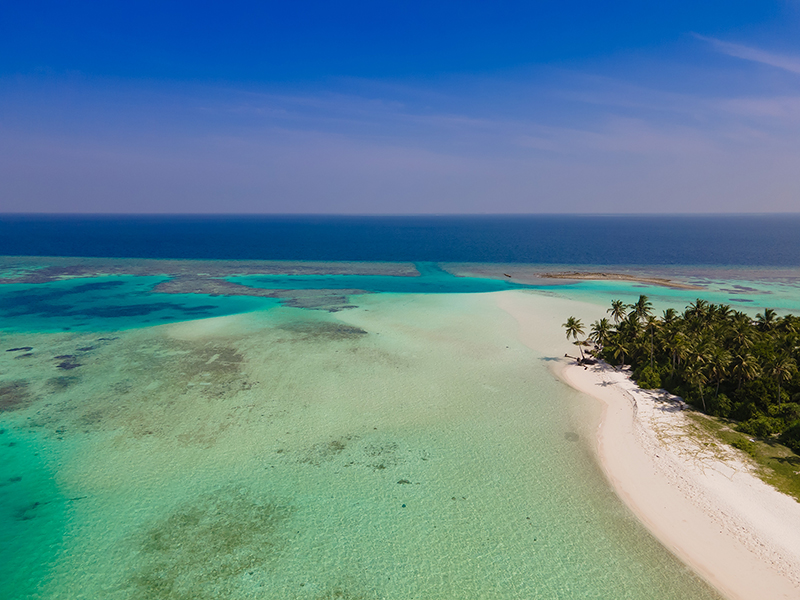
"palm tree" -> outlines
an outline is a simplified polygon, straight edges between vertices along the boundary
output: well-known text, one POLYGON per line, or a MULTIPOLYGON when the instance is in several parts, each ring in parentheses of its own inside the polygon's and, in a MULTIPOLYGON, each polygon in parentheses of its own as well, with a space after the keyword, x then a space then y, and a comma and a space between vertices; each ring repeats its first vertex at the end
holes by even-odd
POLYGON ((651 314, 652 308, 652 304, 646 295, 640 295, 638 300, 630 307, 634 312, 640 321, 645 321, 651 314))
POLYGON ((673 323, 676 319, 678 315, 677 311, 673 308, 669 308, 663 311, 663 322, 668 325, 673 323))
POLYGON ((654 330, 660 326, 660 324, 657 318, 649 315, 646 319, 647 325, 650 331, 650 363, 651 371, 654 367, 653 365, 654 359, 654 330))
POLYGON ((617 326, 617 331, 621 333, 630 341, 634 340, 639 334, 641 330, 641 324, 635 312, 628 313, 624 320, 617 326))
POLYGON ((780 329, 784 332, 790 335, 795 335, 800 333, 800 317, 792 315, 787 315, 783 317, 780 323, 780 329))
POLYGON ((730 330, 731 334, 731 339, 735 346, 746 349, 747 350, 753 346, 752 331, 752 326, 748 316, 745 321, 737 318, 732 325, 730 330))
POLYGON ((688 382, 699 389, 704 413, 706 410, 703 392, 703 385, 708 381, 701 364, 694 364, 687 368, 685 373, 685 377, 688 382))
POLYGON ((777 313, 772 309, 766 308, 763 313, 756 315, 756 320, 761 331, 769 331, 776 325, 776 321, 777 313))
POLYGON ((593 341, 601 347, 603 347, 607 344, 611 330, 611 325, 607 318, 603 318, 598 321, 596 321, 592 324, 589 339, 593 341))
MULTIPOLYGON (((562 326, 566 329, 566 334, 567 340, 574 339, 576 343, 578 340, 578 336, 584 335, 584 331, 582 322, 571 315, 562 326)), ((581 347, 579 346, 582 360, 583 358, 583 352, 581 347)))
POLYGON ((761 369, 753 355, 749 353, 745 353, 744 355, 738 354, 733 357, 732 361, 731 372, 738 380, 737 389, 741 388, 743 382, 752 380, 758 377, 761 373, 761 369))
POLYGON ((711 353, 709 359, 709 367, 710 375, 716 380, 715 399, 718 394, 721 381, 725 375, 728 367, 731 362, 731 354, 726 350, 720 347, 716 347, 711 350, 711 353))
POLYGON ((616 325, 625 318, 626 314, 626 305, 620 300, 612 300, 611 308, 606 311, 611 314, 611 315, 616 325))
POLYGON ((610 340, 608 347, 615 361, 619 361, 619 365, 624 365, 625 361, 625 357, 628 352, 624 339, 618 334, 610 340))
POLYGON ((687 381, 694 385, 697 385, 699 389, 704 412, 706 411, 706 407, 703 392, 703 385, 708 381, 707 374, 708 364, 711 358, 711 354, 708 341, 700 338, 689 351, 689 355, 685 372, 687 381))
POLYGON ((729 321, 732 314, 733 314, 733 310, 730 305, 723 304, 717 305, 716 314, 717 319, 723 322, 729 321))
POLYGON ((680 364, 680 362, 688 356, 689 346, 686 336, 681 331, 675 331, 668 341, 668 345, 671 353, 672 364, 671 375, 674 375, 676 366, 680 364))
POLYGON ((786 357, 780 357, 775 363, 770 370, 770 374, 775 378, 778 384, 778 404, 782 404, 781 395, 781 383, 791 378, 797 371, 797 365, 793 359, 786 357))
POLYGON ((698 298, 694 303, 690 303, 685 312, 685 317, 696 318, 704 319, 708 312, 709 303, 706 301, 698 298))

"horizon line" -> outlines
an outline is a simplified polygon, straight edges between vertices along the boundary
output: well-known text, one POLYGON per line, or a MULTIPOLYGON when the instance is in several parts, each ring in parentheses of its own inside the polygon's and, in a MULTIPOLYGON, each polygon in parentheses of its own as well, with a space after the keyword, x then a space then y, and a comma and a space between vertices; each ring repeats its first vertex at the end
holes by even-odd
POLYGON ((276 217, 299 218, 331 217, 344 218, 419 218, 423 217, 446 218, 467 217, 474 218, 497 217, 677 217, 736 217, 769 216, 800 216, 800 211, 790 212, 646 212, 636 213, 632 212, 604 213, 600 212, 570 213, 544 212, 516 213, 368 213, 287 213, 279 212, 273 213, 265 212, 261 213, 191 212, 170 212, 158 213, 134 212, 0 212, 0 219, 11 217, 135 217, 276 217))

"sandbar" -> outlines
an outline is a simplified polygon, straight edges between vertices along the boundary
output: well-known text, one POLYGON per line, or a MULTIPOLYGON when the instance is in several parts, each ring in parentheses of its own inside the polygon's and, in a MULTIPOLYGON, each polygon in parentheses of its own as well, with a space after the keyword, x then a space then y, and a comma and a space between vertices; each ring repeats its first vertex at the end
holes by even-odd
POLYGON ((588 280, 607 281, 619 281, 685 290, 699 290, 706 289, 701 285, 676 279, 674 275, 667 277, 654 275, 650 272, 637 270, 629 272, 623 272, 606 270, 598 271, 554 270, 552 266, 548 266, 533 264, 520 264, 446 263, 441 266, 449 272, 457 276, 466 277, 481 277, 505 280, 532 285, 556 285, 588 280))

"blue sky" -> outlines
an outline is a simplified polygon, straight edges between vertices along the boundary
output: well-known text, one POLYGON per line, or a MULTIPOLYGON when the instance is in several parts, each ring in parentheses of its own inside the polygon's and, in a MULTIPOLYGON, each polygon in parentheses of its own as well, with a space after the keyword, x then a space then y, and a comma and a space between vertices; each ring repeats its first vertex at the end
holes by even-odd
POLYGON ((415 2, 41 3, 7 3, 0 16, 0 212, 455 213, 797 212, 800 200, 800 0, 739 2, 730 1, 648 3, 636 2, 415 2))

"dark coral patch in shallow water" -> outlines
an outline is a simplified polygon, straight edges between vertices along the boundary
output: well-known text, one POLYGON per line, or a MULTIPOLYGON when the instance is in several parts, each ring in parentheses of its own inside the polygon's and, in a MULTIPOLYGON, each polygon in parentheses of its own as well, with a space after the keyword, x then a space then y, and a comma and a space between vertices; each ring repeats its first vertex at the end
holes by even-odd
POLYGON ((287 542, 288 531, 285 526, 293 512, 293 508, 266 501, 256 495, 236 490, 225 489, 215 493, 202 496, 195 502, 185 505, 146 531, 139 539, 138 555, 143 561, 135 573, 128 578, 126 587, 131 598, 141 599, 180 600, 215 598, 228 598, 234 596, 242 574, 270 567, 278 560, 287 542))
POLYGON ((15 520, 22 521, 26 521, 34 519, 38 514, 37 509, 48 502, 43 503, 36 501, 19 508, 15 511, 14 516, 15 520))
POLYGON ((294 334, 294 339, 302 341, 333 341, 358 339, 368 333, 368 332, 360 328, 339 323, 321 322, 291 322, 279 328, 294 334))
POLYGON ((61 376, 57 377, 54 377, 47 380, 47 385, 50 390, 54 392, 60 392, 65 390, 77 383, 79 381, 76 377, 68 376, 61 376))
POLYGON ((32 401, 32 397, 28 389, 28 382, 23 380, 6 382, 0 382, 0 412, 9 412, 19 410, 29 405, 32 401))
POLYGON ((81 364, 73 362, 73 361, 68 360, 60 363, 56 365, 58 368, 65 370, 71 370, 81 366, 81 364))
POLYGON ((310 464, 318 466, 322 463, 333 459, 342 453, 347 446, 347 439, 337 440, 313 445, 307 451, 305 455, 299 462, 306 464, 310 464))

